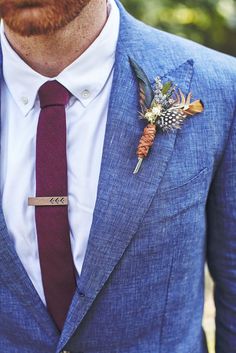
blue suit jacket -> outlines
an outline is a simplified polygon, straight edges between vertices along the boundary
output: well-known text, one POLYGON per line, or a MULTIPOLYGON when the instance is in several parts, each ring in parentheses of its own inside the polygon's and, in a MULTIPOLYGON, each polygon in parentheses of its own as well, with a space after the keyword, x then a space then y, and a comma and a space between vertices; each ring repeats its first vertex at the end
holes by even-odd
POLYGON ((236 347, 236 126, 233 121, 235 99, 236 65, 234 59, 172 35, 150 28, 132 18, 119 4, 121 12, 121 27, 117 50, 114 80, 111 96, 97 200, 86 256, 76 292, 62 333, 59 337, 56 329, 17 256, 7 231, 2 211, 0 215, 0 351, 7 353, 52 353, 64 350, 76 353, 206 353, 207 349, 202 328, 202 317, 204 298, 204 265, 206 257, 215 283, 215 298, 217 310, 217 353, 234 353, 236 347), (204 113, 187 120, 182 129, 173 133, 159 133, 150 154, 137 175, 132 174, 137 161, 136 148, 145 123, 138 119, 139 104, 137 83, 128 60, 129 56, 136 60, 152 81, 158 75, 173 80, 186 94, 191 90, 196 98, 202 99, 205 104, 204 113))

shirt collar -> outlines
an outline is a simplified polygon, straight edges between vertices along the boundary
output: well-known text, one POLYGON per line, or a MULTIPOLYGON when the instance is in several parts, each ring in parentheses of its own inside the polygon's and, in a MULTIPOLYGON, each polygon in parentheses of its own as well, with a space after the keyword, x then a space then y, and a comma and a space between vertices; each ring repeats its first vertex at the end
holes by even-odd
POLYGON ((67 67, 55 78, 48 78, 38 73, 25 63, 13 49, 8 42, 4 33, 4 26, 2 21, 1 26, 1 33, 0 33, 3 56, 3 73, 5 82, 11 95, 22 112, 26 116, 34 106, 37 96, 38 90, 42 84, 49 80, 56 80, 66 87, 72 94, 77 99, 86 107, 101 92, 107 81, 112 71, 114 65, 116 48, 119 32, 120 16, 118 8, 114 0, 109 0, 109 17, 103 29, 97 38, 83 54, 71 64, 67 67))

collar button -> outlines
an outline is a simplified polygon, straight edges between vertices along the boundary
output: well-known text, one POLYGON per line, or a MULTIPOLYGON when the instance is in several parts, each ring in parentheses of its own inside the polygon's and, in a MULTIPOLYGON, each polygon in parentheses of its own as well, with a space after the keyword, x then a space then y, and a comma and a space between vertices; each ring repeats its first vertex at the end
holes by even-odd
POLYGON ((90 91, 86 89, 81 93, 81 95, 84 99, 88 99, 90 96, 90 91))
POLYGON ((22 95, 21 100, 24 105, 26 105, 30 102, 29 101, 28 97, 24 96, 23 97, 22 95))

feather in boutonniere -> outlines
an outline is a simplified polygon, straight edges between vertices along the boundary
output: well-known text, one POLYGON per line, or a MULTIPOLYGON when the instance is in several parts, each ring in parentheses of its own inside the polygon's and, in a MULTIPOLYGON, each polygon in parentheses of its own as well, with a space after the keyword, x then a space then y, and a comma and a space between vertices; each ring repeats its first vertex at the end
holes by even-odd
POLYGON ((143 160, 147 156, 149 151, 153 144, 158 130, 165 132, 172 131, 176 129, 180 129, 183 123, 188 116, 192 116, 203 111, 204 110, 204 106, 201 100, 196 100, 191 102, 192 95, 190 92, 186 97, 180 89, 177 90, 177 86, 171 82, 162 83, 160 77, 156 77, 154 89, 152 86, 144 71, 135 61, 130 58, 130 62, 139 84, 139 98, 141 110, 140 114, 141 118, 147 120, 148 123, 144 130, 137 149, 138 163, 133 173, 136 174, 139 170, 143 160))

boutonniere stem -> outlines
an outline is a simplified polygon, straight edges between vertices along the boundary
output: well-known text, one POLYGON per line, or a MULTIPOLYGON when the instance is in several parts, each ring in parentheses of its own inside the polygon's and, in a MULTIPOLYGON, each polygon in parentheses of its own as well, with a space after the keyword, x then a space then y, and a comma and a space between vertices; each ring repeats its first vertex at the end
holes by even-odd
POLYGON ((181 128, 183 123, 188 116, 192 116, 203 111, 204 110, 204 106, 201 100, 196 100, 191 102, 192 95, 190 92, 186 97, 180 89, 177 90, 177 86, 170 81, 163 83, 159 77, 156 78, 154 87, 153 88, 145 73, 142 69, 135 61, 130 58, 130 62, 139 84, 139 98, 141 110, 140 117, 148 122, 147 126, 145 127, 137 148, 137 152, 138 162, 133 173, 137 174, 143 161, 147 156, 154 142, 156 135, 159 130, 164 132, 173 131, 181 128))
POLYGON ((138 173, 144 158, 147 156, 150 149, 154 142, 157 131, 157 127, 155 124, 149 123, 144 129, 143 134, 139 142, 138 148, 137 150, 138 162, 135 169, 133 173, 135 174, 138 173))

